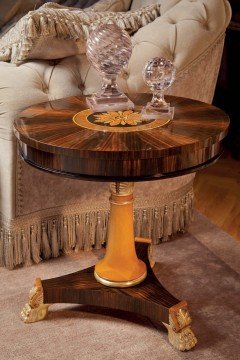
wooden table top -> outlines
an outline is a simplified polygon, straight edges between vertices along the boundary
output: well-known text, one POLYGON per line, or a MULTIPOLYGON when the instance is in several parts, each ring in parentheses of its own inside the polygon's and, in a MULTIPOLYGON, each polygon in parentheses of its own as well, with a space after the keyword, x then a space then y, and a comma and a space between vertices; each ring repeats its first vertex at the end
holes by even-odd
MULTIPOLYGON (((74 115, 89 108, 86 104, 86 97, 72 97, 36 105, 26 109, 15 122, 14 131, 19 141, 21 155, 25 161, 38 168, 61 175, 71 177, 101 180, 136 181, 181 175, 198 169, 205 166, 218 158, 222 151, 222 141, 226 135, 229 124, 228 116, 219 109, 211 105, 189 99, 170 96, 166 98, 175 108, 175 118, 165 125, 155 128, 149 124, 147 129, 143 130, 147 125, 138 123, 135 127, 131 125, 116 127, 98 123, 98 125, 89 122, 90 128, 82 127, 72 120, 74 115)), ((150 100, 151 96, 147 94, 129 95, 138 110, 150 100)))

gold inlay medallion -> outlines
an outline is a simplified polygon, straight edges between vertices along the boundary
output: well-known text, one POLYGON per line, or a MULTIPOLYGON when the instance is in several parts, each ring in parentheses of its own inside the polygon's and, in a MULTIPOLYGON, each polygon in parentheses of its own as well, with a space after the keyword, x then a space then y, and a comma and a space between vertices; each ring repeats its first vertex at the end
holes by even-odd
POLYGON ((139 131, 156 128, 167 124, 171 119, 158 119, 146 120, 141 117, 141 110, 110 111, 106 112, 94 112, 90 109, 86 109, 76 114, 73 118, 74 123, 79 126, 85 128, 99 131, 112 132, 130 132, 139 131))

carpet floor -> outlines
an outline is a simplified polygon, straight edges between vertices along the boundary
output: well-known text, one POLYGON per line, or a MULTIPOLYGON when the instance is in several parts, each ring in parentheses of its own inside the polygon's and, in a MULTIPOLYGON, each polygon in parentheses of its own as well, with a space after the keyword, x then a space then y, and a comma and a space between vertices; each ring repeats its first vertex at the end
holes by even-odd
POLYGON ((213 224, 200 214, 196 212, 194 221, 190 227, 188 232, 177 239, 154 247, 154 257, 158 263, 156 273, 165 287, 177 297, 188 301, 190 310, 193 320, 193 329, 198 339, 198 344, 192 351, 182 353, 176 350, 168 343, 166 330, 163 326, 137 315, 116 311, 87 306, 59 304, 50 307, 48 318, 44 321, 32 324, 24 324, 20 319, 19 313, 26 301, 29 290, 32 286, 35 277, 39 276, 43 279, 73 272, 92 265, 103 255, 103 251, 95 251, 51 260, 29 268, 23 268, 12 271, 1 269, 0 274, 1 285, 0 290, 0 360, 7 360, 38 360, 42 359, 51 360, 61 359, 66 360, 141 360, 196 359, 213 360, 221 359, 240 360, 240 275, 240 244, 213 224))

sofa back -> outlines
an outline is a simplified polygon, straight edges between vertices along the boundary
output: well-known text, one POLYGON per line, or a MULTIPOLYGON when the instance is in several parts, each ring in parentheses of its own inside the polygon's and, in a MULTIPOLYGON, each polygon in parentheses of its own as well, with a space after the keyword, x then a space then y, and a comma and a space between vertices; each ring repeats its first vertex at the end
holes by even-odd
POLYGON ((143 7, 153 4, 160 3, 161 3, 165 0, 133 0, 132 2, 129 10, 135 10, 140 8, 143 7))

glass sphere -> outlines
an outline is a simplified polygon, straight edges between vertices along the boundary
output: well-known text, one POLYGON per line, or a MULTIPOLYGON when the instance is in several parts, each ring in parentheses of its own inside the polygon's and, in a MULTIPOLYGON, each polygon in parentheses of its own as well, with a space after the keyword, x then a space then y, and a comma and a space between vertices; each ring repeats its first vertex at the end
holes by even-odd
POLYGON ((116 76, 120 71, 128 62, 130 58, 132 52, 132 48, 131 39, 127 32, 119 27, 115 24, 101 24, 96 29, 91 32, 87 41, 87 45, 86 52, 88 59, 95 69, 103 75, 107 77, 116 76))
POLYGON ((171 61, 161 57, 161 58, 156 57, 147 62, 147 63, 143 70, 143 76, 144 80, 149 87, 150 87, 152 91, 156 90, 160 90, 164 91, 165 90, 169 87, 171 86, 175 79, 175 75, 176 71, 171 61))

